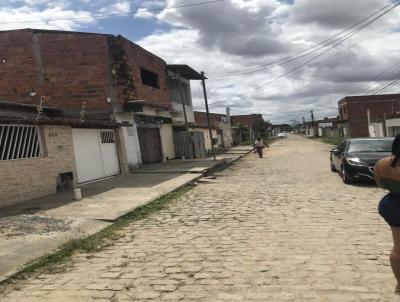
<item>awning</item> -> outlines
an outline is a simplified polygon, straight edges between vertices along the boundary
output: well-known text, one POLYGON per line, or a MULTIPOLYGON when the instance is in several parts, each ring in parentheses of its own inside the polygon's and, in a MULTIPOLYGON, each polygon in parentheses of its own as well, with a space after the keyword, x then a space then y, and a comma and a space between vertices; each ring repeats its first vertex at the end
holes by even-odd
POLYGON ((198 72, 193 69, 189 66, 187 65, 183 65, 174 64, 170 65, 167 65, 167 70, 171 71, 176 74, 177 74, 179 70, 181 76, 187 79, 192 80, 202 80, 202 76, 201 73, 198 72))

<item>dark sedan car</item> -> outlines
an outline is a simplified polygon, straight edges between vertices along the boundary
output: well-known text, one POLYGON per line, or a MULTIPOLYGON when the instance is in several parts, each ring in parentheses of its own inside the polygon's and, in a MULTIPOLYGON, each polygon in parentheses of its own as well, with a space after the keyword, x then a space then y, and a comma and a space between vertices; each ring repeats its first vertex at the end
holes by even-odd
POLYGON ((341 144, 331 151, 330 162, 332 172, 339 172, 342 178, 344 183, 351 183, 357 181, 369 181, 374 180, 373 171, 375 165, 378 160, 384 157, 391 155, 392 144, 394 139, 392 138, 361 138, 357 139, 346 139, 341 144))

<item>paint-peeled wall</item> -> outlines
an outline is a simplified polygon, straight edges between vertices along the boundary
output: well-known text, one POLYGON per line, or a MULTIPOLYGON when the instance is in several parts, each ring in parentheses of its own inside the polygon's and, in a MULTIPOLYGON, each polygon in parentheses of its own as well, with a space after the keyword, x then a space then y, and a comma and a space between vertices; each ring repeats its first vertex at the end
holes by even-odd
MULTIPOLYGON (((212 151, 212 141, 209 134, 209 129, 205 128, 194 128, 190 130, 193 131, 198 131, 203 132, 204 138, 205 148, 207 153, 211 153, 212 151)), ((218 136, 216 129, 212 129, 212 137, 216 139, 217 139, 217 134, 218 136)))
POLYGON ((133 115, 130 113, 115 113, 114 116, 117 122, 121 123, 126 122, 132 125, 127 127, 122 127, 123 143, 125 145, 120 147, 126 149, 126 153, 129 170, 131 171, 136 168, 140 167, 142 163, 141 159, 141 155, 138 134, 136 125, 134 122, 133 115))

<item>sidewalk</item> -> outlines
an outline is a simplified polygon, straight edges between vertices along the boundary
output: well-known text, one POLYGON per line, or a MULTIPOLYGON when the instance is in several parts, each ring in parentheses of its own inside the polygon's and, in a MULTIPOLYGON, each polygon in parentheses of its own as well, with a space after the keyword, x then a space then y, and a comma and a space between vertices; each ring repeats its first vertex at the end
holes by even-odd
POLYGON ((128 176, 118 176, 81 186, 83 198, 81 201, 74 201, 72 192, 66 192, 37 199, 15 206, 1 209, 0 218, 0 239, 2 243, 0 249, 0 283, 16 272, 25 264, 37 258, 45 255, 55 250, 62 244, 70 240, 88 236, 98 232, 106 227, 118 218, 140 206, 148 203, 185 185, 196 181, 212 169, 229 164, 243 157, 251 151, 251 147, 236 147, 223 154, 217 155, 217 162, 210 159, 196 160, 175 160, 169 162, 144 166, 133 174, 128 176))

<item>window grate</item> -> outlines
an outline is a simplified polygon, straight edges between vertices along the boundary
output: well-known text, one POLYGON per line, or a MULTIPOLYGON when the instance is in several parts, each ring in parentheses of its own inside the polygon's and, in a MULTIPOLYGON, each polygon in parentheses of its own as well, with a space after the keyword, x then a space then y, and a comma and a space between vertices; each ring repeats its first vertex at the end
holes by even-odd
POLYGON ((0 125, 0 161, 23 159, 42 157, 43 155, 43 150, 38 129, 36 126, 22 126, 4 125, 0 125))
POLYGON ((101 131, 100 133, 101 137, 101 141, 103 144, 110 143, 115 143, 115 139, 114 132, 112 131, 101 131))

